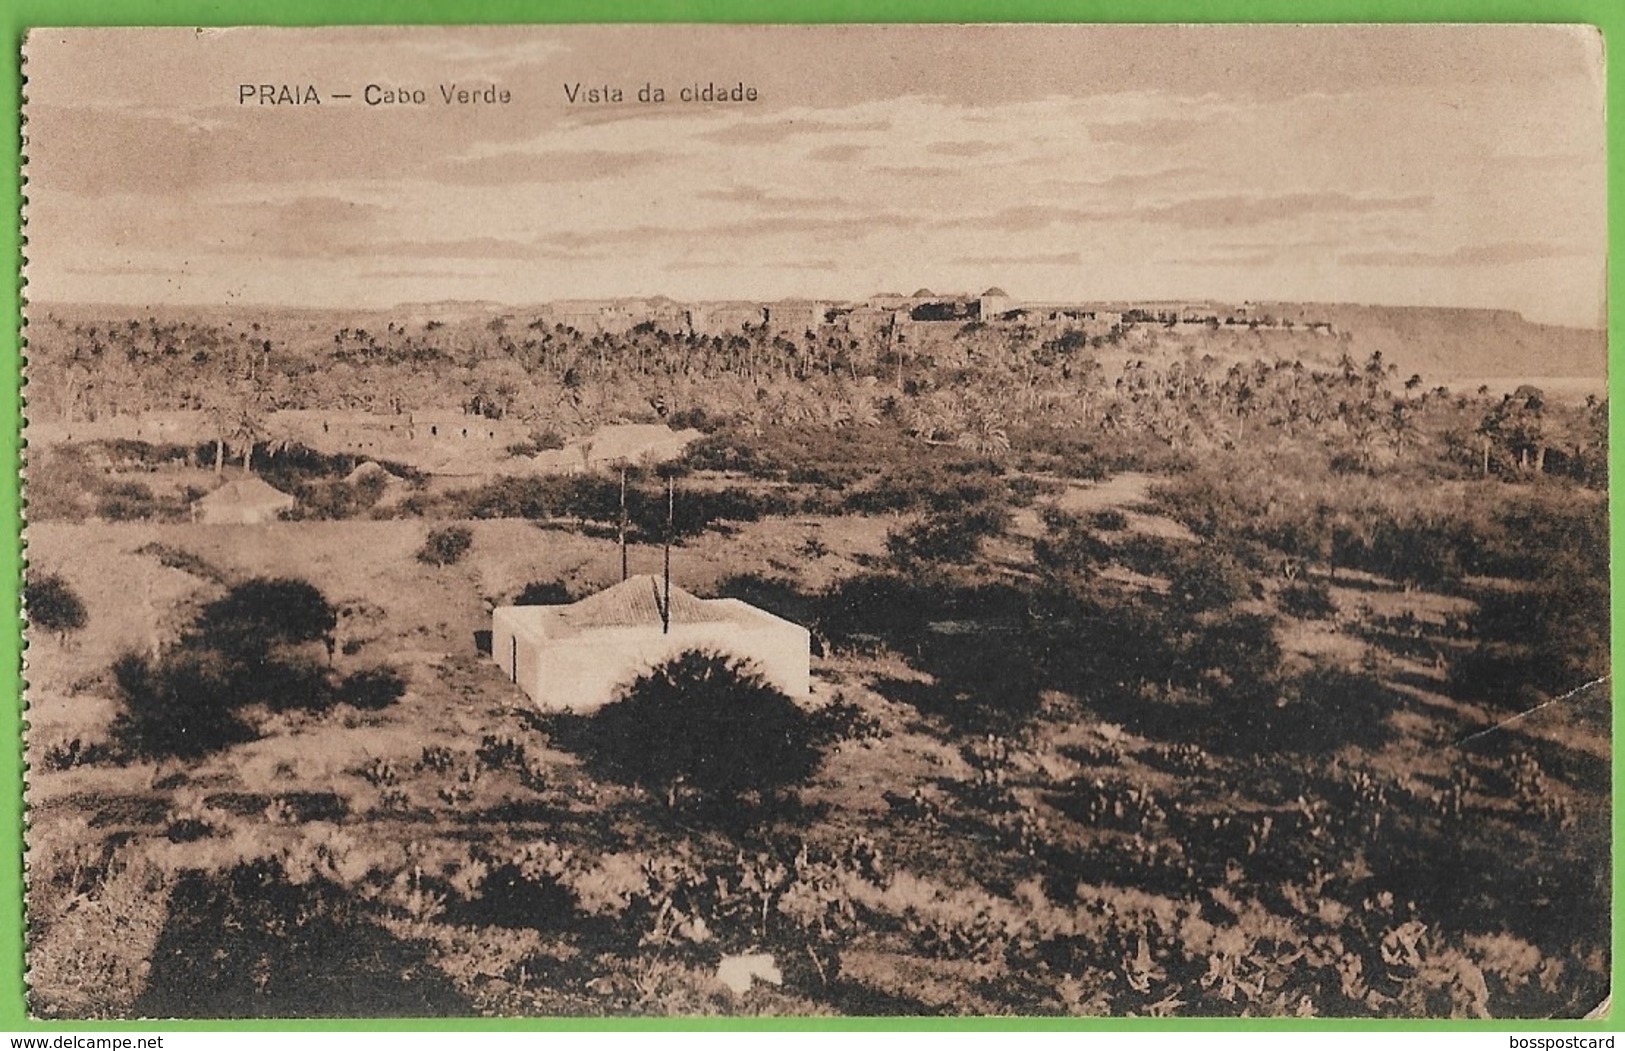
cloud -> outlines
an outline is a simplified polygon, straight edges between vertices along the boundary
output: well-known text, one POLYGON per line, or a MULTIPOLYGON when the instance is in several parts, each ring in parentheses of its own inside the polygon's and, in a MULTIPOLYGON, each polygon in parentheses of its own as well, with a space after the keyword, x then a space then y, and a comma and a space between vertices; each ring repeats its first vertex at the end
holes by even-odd
POLYGON ((1138 191, 1184 181, 1191 181, 1208 174, 1208 170, 1197 166, 1186 165, 1141 172, 1119 172, 1103 179, 1066 184, 1073 187, 1109 191, 1138 191))
POLYGON ((1435 202, 1430 195, 1409 195, 1397 197, 1373 197, 1357 196, 1338 191, 1256 196, 1229 195, 1193 198, 1161 206, 1124 209, 1121 216, 1144 222, 1165 223, 1192 229, 1252 226, 1319 215, 1352 215, 1425 209, 1435 202))
POLYGON ((991 229, 1009 233, 1029 232, 1051 227, 1118 221, 1168 225, 1185 229, 1220 229, 1251 226, 1323 215, 1350 215, 1417 210, 1431 205, 1434 199, 1420 194, 1400 197, 1361 197, 1339 192, 1320 192, 1251 197, 1236 195, 1199 197, 1153 206, 1134 205, 1077 207, 1031 204, 1006 207, 985 216, 963 216, 941 222, 938 226, 991 229))
POLYGON ((912 179, 937 179, 961 170, 955 167, 912 165, 880 165, 865 170, 877 174, 896 176, 912 179))
POLYGON ((330 196, 303 196, 284 201, 247 205, 231 210, 229 216, 214 215, 213 237, 197 237, 203 251, 213 254, 240 252, 269 255, 315 257, 371 250, 370 243, 388 210, 378 205, 330 196))
POLYGON ((1089 126, 1090 137, 1096 141, 1139 145, 1170 146, 1182 144, 1201 132, 1207 125, 1200 121, 1183 118, 1152 118, 1143 120, 1093 124, 1089 126))
POLYGON ((716 143, 734 145, 762 145, 782 142, 793 137, 806 135, 861 132, 884 132, 892 127, 891 121, 879 120, 856 122, 837 122, 815 119, 784 118, 766 122, 751 121, 734 124, 713 131, 702 133, 699 137, 716 143))
POLYGON ((775 262, 759 262, 753 261, 748 264, 737 258, 723 260, 684 260, 668 264, 665 269, 676 271, 736 270, 747 265, 752 269, 769 269, 803 271, 831 272, 840 269, 840 264, 831 259, 783 261, 775 262))
POLYGON ((265 206, 269 215, 275 222, 295 226, 306 225, 326 227, 356 227, 368 225, 386 213, 387 209, 375 204, 329 196, 299 196, 297 198, 265 206))
POLYGON ((494 274, 499 271, 491 268, 406 268, 372 268, 364 271, 364 276, 374 279, 406 279, 455 280, 494 274))
POLYGON ((509 128, 486 120, 452 119, 440 109, 407 113, 337 105, 297 108, 299 112, 239 112, 235 106, 187 110, 183 120, 128 107, 30 104, 28 115, 28 174, 37 191, 45 189, 95 195, 142 193, 181 195, 234 183, 297 185, 320 180, 417 178, 456 167, 445 159, 478 148, 494 156, 508 151, 501 143, 529 133, 517 124, 509 128))
POLYGON ((1266 266, 1278 262, 1283 254, 1271 248, 1262 248, 1252 251, 1238 251, 1191 255, 1170 258, 1163 261, 1168 265, 1213 267, 1217 266, 1242 268, 1266 266))
POLYGON ((621 151, 585 149, 581 150, 511 151, 447 160, 426 172, 427 176, 470 185, 508 185, 516 183, 554 183, 583 182, 625 174, 650 167, 669 157, 665 153, 653 150, 621 151))
POLYGON ((423 259, 453 259, 582 260, 602 257, 593 253, 566 250, 532 241, 511 240, 487 237, 443 241, 421 240, 386 241, 370 245, 358 246, 352 254, 423 259))
POLYGON ((848 206, 846 199, 828 195, 810 196, 778 193, 756 186, 733 185, 727 189, 708 190, 699 192, 696 198, 730 204, 741 204, 766 211, 785 212, 832 209, 848 206))
POLYGON ((127 264, 118 265, 112 264, 97 266, 75 266, 71 265, 62 267, 63 272, 80 276, 104 277, 145 276, 172 279, 190 277, 190 261, 182 260, 173 266, 154 266, 127 264))
POLYGON ((1101 221, 1121 216, 1122 212, 1106 209, 1084 209, 1059 206, 1031 205, 1019 205, 1001 209, 984 217, 963 217, 947 221, 944 225, 996 230, 1008 233, 1030 232, 1056 225, 1071 225, 1101 221))
POLYGON ((1073 265, 1081 263, 1082 259, 1081 253, 1075 251, 1067 252, 966 256, 961 256, 954 259, 954 263, 979 266, 1073 265))
POLYGON ((438 33, 405 40, 400 46, 452 68, 473 69, 487 76, 494 74, 547 65, 549 60, 569 50, 564 43, 535 34, 516 39, 510 34, 503 34, 510 38, 501 41, 482 39, 477 31, 471 36, 451 36, 438 33))
POLYGON ((866 147, 852 143, 824 145, 805 154, 807 160, 823 163, 844 163, 854 160, 866 151, 866 147))
POLYGON ((803 236, 813 241, 826 240, 850 241, 880 230, 918 230, 932 225, 927 218, 895 212, 880 212, 872 214, 834 217, 802 216, 765 216, 684 227, 644 224, 593 231, 560 231, 540 236, 537 243, 561 249, 580 249, 598 246, 630 246, 645 248, 664 243, 699 245, 716 241, 745 241, 787 236, 803 236))
POLYGON ((1449 251, 1439 252, 1382 250, 1344 253, 1337 258, 1340 264, 1358 266, 1419 267, 1484 266, 1501 266, 1549 259, 1579 257, 1587 253, 1559 245, 1534 243, 1498 242, 1480 245, 1462 246, 1449 251))
POLYGON ((927 148, 931 153, 959 157, 974 157, 998 151, 1005 147, 999 143, 975 140, 965 141, 940 141, 931 143, 927 148))

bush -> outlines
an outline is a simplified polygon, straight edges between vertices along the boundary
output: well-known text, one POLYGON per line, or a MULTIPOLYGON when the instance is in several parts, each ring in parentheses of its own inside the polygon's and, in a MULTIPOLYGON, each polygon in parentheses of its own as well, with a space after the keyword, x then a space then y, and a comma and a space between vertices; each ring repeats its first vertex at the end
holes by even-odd
POLYGON ((718 799, 737 799, 747 793, 765 793, 808 776, 816 764, 814 729, 805 713, 746 663, 714 652, 690 650, 637 678, 617 701, 600 710, 592 719, 593 750, 618 776, 648 788, 665 791, 672 802, 683 785, 718 799))
POLYGON ((258 578, 237 586, 201 610, 180 644, 153 661, 130 653, 115 661, 112 672, 124 705, 112 728, 122 744, 137 755, 196 757, 257 737, 257 730, 240 714, 247 705, 263 704, 274 711, 322 711, 336 699, 329 670, 309 655, 292 648, 320 640, 331 645, 337 613, 316 588, 300 580, 258 578))
POLYGON ((1329 587, 1324 582, 1295 582, 1282 589, 1279 597, 1280 609, 1289 615, 1304 619, 1328 619, 1336 613, 1336 606, 1332 599, 1329 587))
POLYGON ((441 567, 458 563, 471 547, 473 540, 472 532, 465 526, 452 526, 431 530, 416 556, 420 562, 441 567))
POLYGON ((30 573, 24 587, 25 608, 30 622, 34 627, 48 631, 62 638, 85 627, 89 619, 83 602, 64 577, 55 572, 36 576, 30 573))
POLYGON ((276 659, 269 659, 259 664, 234 667, 228 684, 229 702, 236 705, 263 703, 272 711, 292 711, 321 712, 330 709, 336 699, 329 669, 305 656, 276 659))
POLYGON ((158 502, 149 486, 140 482, 116 482, 108 485, 98 500, 97 514, 103 518, 114 522, 143 520, 158 517, 164 509, 162 504, 158 502))
POLYGON ((533 581, 523 587, 514 598, 512 604, 521 606, 532 605, 559 605, 568 604, 575 600, 562 581, 533 581))
POLYGON ((338 686, 335 692, 335 700, 361 710, 379 710, 389 707, 405 693, 406 681, 396 669, 385 665, 356 672, 346 677, 338 686))
POLYGON ((337 623, 337 612, 314 586, 306 582, 288 578, 255 578, 232 588, 226 595, 202 608, 186 641, 192 646, 217 650, 232 660, 247 663, 262 662, 276 647, 321 641, 328 642, 337 623))
POLYGON ((1117 532, 1125 530, 1128 524, 1127 516, 1121 511, 1113 508, 1109 508, 1091 513, 1088 517, 1088 522, 1094 529, 1104 532, 1117 532))
POLYGON ((887 540, 888 553, 901 564, 920 562, 965 565, 975 560, 979 553, 982 539, 1000 534, 1009 523, 1009 512, 1001 506, 989 502, 960 509, 932 512, 906 529, 889 533, 887 540))
POLYGON ((175 881, 167 923, 151 956, 150 976, 131 1013, 139 1017, 307 1017, 313 1015, 373 1017, 394 1016, 421 1017, 468 1014, 471 1005, 426 958, 422 946, 397 939, 372 920, 354 891, 321 875, 291 871, 280 859, 254 858, 222 871, 184 870, 175 881))
POLYGON ((134 753, 141 756, 195 758, 256 737, 254 730, 234 710, 227 671, 215 655, 188 653, 155 665, 136 654, 126 654, 115 661, 112 671, 125 705, 113 724, 114 735, 134 753))

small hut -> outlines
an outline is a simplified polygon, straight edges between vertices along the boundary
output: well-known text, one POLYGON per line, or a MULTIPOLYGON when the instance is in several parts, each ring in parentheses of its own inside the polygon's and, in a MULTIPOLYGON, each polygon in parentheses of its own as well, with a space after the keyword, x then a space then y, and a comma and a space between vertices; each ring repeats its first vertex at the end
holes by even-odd
POLYGON ((193 520, 203 524, 258 524, 275 521, 285 512, 295 507, 298 501, 292 496, 282 492, 255 476, 229 481, 193 503, 191 507, 193 520))

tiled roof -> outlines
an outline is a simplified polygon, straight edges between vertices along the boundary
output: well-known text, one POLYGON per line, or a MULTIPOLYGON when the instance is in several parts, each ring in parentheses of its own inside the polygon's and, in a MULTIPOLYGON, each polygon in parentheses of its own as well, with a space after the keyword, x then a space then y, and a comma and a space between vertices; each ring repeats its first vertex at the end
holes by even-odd
MULTIPOLYGON (((560 615, 565 622, 576 628, 660 625, 663 587, 660 578, 639 574, 562 609, 560 615)), ((671 624, 725 621, 733 619, 725 608, 718 608, 674 585, 670 588, 671 624)))

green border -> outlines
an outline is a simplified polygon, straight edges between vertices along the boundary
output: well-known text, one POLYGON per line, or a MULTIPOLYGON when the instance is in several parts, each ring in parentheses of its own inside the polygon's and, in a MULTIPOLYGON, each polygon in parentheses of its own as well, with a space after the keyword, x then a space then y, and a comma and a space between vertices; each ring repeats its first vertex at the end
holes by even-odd
MULTIPOLYGON (((636 22, 794 23, 1021 22, 1507 22, 1586 23, 1600 28, 1607 48, 1625 38, 1625 0, 1057 0, 774 0, 763 6, 747 0, 403 0, 15 0, 0 7, 5 46, 0 61, 0 87, 9 103, 0 114, 0 198, 23 204, 19 169, 22 37, 30 27, 100 25, 318 25, 636 22)), ((1609 1018, 1592 1022, 1220 1019, 440 1019, 43 1023, 28 1020, 23 1001, 21 671, 0 692, 0 742, 0 785, 13 786, 0 797, 0 903, 0 1008, 0 1030, 23 1032, 412 1031, 986 1031, 1347 1031, 1592 1032, 1625 1030, 1625 1009, 1615 1005, 1609 1018)), ((1625 258, 1621 219, 1625 205, 1625 72, 1619 62, 1607 63, 1610 259, 1625 258)), ((20 382, 0 390, 0 519, 20 526, 20 382)), ((0 326, 0 360, 20 378, 21 234, 16 222, 0 223, 0 283, 14 323, 0 326)), ((1616 464, 1625 450, 1625 417, 1619 371, 1625 346, 1625 316, 1616 309, 1609 316, 1610 454, 1616 464)), ((1625 945, 1620 924, 1621 876, 1617 848, 1625 821, 1619 805, 1622 767, 1616 726, 1614 760, 1613 985, 1625 987, 1625 945)), ((1610 487, 1613 653, 1625 651, 1625 602, 1621 595, 1625 533, 1620 529, 1621 490, 1610 487)), ((0 550, 0 607, 16 611, 23 561, 20 541, 0 550)), ((21 669, 20 619, 17 631, 0 631, 0 667, 21 669)), ((1625 267, 1615 265, 1608 274, 1609 303, 1625 303, 1625 267)))

